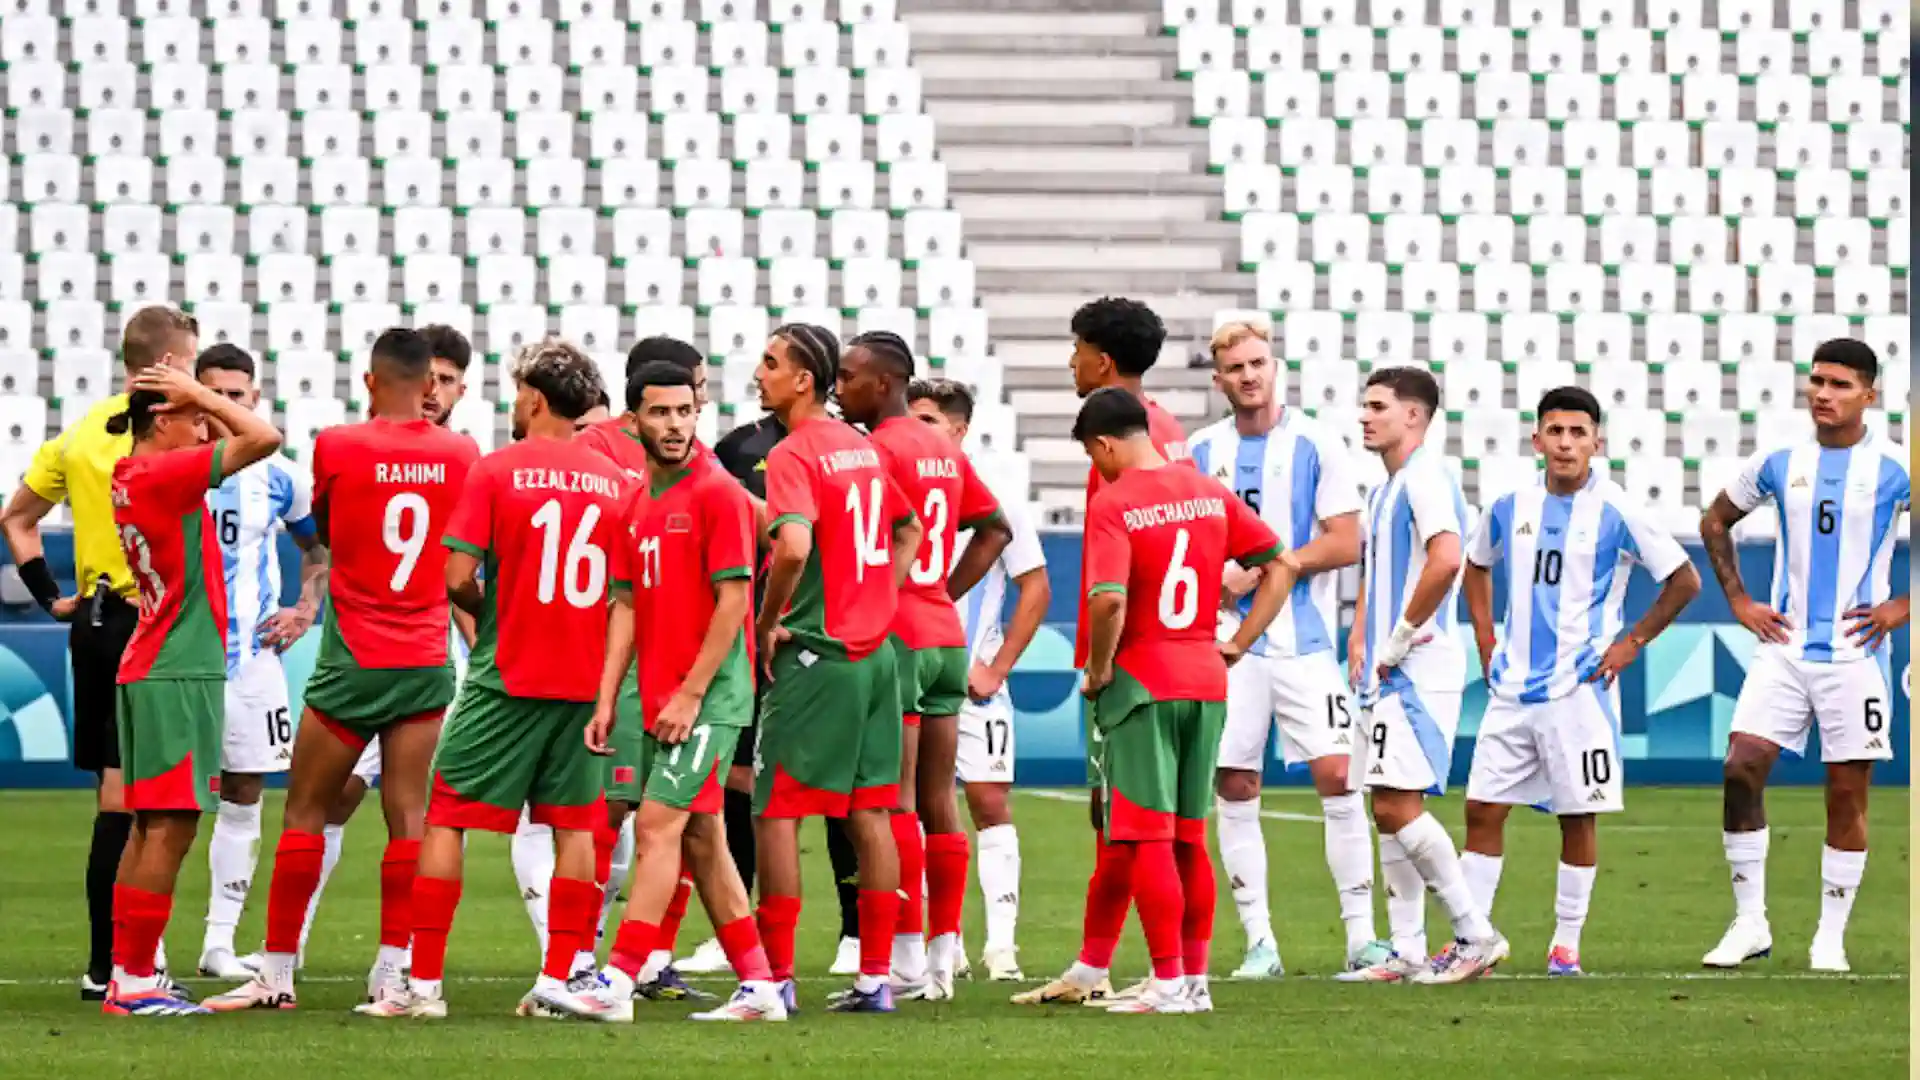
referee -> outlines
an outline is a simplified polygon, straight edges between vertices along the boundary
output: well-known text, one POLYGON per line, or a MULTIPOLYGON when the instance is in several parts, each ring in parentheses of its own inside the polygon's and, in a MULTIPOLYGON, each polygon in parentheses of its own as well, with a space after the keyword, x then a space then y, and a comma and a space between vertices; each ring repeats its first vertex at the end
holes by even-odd
MULTIPOLYGON (((138 622, 137 591, 121 547, 109 490, 114 467, 131 449, 131 434, 110 435, 106 421, 129 407, 124 391, 97 403, 77 423, 39 448, 17 491, 0 514, 0 527, 23 582, 35 601, 54 618, 71 624, 73 762, 78 769, 95 774, 97 805, 85 880, 91 936, 89 958, 81 983, 82 1000, 104 999, 111 966, 113 887, 133 819, 124 809, 115 693, 120 657, 138 622), (71 510, 77 595, 63 595, 44 556, 39 522, 63 500, 71 510)), ((128 318, 120 351, 127 375, 166 362, 190 371, 198 352, 197 322, 171 306, 151 306, 128 318)))

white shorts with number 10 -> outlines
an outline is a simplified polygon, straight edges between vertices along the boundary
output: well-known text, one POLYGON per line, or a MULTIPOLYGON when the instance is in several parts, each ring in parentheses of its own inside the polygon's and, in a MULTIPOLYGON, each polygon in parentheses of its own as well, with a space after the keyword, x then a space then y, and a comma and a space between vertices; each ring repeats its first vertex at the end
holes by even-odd
POLYGON ((1562 816, 1617 812, 1623 809, 1623 768, 1619 756, 1617 715, 1610 691, 1597 684, 1583 684, 1569 696, 1548 702, 1522 703, 1491 696, 1480 724, 1467 789, 1468 800, 1497 804, 1536 806, 1562 816))
POLYGON ((1013 711, 1009 700, 1003 695, 985 702, 968 699, 958 715, 958 735, 956 759, 956 779, 963 784, 1012 783, 1015 761, 1013 711))
POLYGON ((285 772, 290 767, 295 724, 289 710, 289 699, 285 676, 278 654, 267 650, 245 662, 228 681, 225 688, 225 722, 222 753, 222 771, 233 773, 255 775, 285 772))
POLYGON ((1217 763, 1220 768, 1262 772, 1270 728, 1277 727, 1283 760, 1289 767, 1302 767, 1319 758, 1352 753, 1353 723, 1347 681, 1331 650, 1296 657, 1247 655, 1229 669, 1225 726, 1217 763))

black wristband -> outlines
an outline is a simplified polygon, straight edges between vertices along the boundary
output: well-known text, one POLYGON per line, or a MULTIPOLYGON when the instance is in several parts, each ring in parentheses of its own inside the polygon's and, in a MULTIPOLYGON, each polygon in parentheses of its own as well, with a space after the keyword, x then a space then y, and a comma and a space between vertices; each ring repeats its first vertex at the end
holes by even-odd
POLYGON ((61 591, 44 557, 36 557, 19 565, 18 570, 22 582, 39 606, 51 613, 53 603, 61 598, 61 591))

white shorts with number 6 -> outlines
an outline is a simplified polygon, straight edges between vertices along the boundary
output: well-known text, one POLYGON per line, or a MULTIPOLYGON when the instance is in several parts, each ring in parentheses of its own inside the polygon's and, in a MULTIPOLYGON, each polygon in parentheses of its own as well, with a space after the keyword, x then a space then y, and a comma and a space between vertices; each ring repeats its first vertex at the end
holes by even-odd
POLYGON ((1283 759, 1289 767, 1304 767, 1315 759, 1352 753, 1355 721, 1345 676, 1331 650, 1299 657, 1246 655, 1228 671, 1226 720, 1217 764, 1221 768, 1261 772, 1270 729, 1277 726, 1283 759))
POLYGON ((1499 804, 1536 806, 1562 816, 1617 812, 1623 809, 1623 769, 1619 754, 1617 714, 1610 691, 1597 684, 1583 684, 1566 698, 1540 703, 1519 703, 1492 696, 1480 723, 1467 789, 1468 800, 1499 804))
POLYGON ((984 703, 968 699, 958 715, 958 736, 956 760, 956 778, 961 783, 1011 783, 1014 778, 1015 759, 1013 714, 1010 702, 1004 696, 984 703))
POLYGON ((290 767, 295 721, 290 712, 286 679, 277 653, 262 652, 241 666, 226 684, 222 768, 225 772, 256 775, 284 772, 290 767))
POLYGON ((1784 647, 1762 645, 1755 651, 1734 710, 1731 730, 1764 738, 1796 757, 1803 755, 1813 724, 1818 723, 1823 763, 1891 760, 1893 752, 1889 722, 1893 706, 1887 676, 1877 659, 1871 657, 1840 663, 1811 662, 1794 656, 1784 647))
POLYGON ((1385 692, 1364 714, 1363 729, 1354 749, 1352 773, 1363 788, 1422 792, 1437 796, 1445 793, 1463 694, 1458 690, 1420 690, 1408 684, 1385 692))

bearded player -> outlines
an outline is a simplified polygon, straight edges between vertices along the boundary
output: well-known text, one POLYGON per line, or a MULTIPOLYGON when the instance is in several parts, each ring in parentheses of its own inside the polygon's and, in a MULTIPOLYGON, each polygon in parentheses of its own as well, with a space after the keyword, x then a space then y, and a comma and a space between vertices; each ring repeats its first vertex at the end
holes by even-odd
POLYGON ((841 362, 835 391, 845 420, 866 427, 885 467, 919 517, 926 535, 901 592, 892 632, 905 729, 900 807, 890 820, 900 860, 903 902, 895 937, 892 973, 898 997, 941 1001, 951 998, 968 868, 968 842, 954 801, 958 714, 967 696, 966 633, 952 598, 973 588, 1012 538, 997 502, 958 447, 908 414, 908 390, 915 362, 903 338, 878 331, 852 339, 841 362), (973 532, 967 548, 958 552, 953 545, 961 529, 973 532), (921 881, 924 873, 927 906, 923 937, 921 881))

